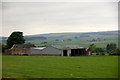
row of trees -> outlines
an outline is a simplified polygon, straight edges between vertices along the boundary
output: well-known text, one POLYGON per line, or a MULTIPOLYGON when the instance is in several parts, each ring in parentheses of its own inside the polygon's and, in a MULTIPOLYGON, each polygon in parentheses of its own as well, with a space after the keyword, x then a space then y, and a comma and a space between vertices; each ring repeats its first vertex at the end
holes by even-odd
POLYGON ((92 52, 95 53, 102 53, 106 52, 104 53, 115 54, 120 54, 120 49, 118 49, 116 44, 114 43, 109 43, 111 44, 107 44, 106 48, 96 48, 96 45, 94 44, 92 44, 88 47, 90 47, 91 50, 92 48, 92 52))

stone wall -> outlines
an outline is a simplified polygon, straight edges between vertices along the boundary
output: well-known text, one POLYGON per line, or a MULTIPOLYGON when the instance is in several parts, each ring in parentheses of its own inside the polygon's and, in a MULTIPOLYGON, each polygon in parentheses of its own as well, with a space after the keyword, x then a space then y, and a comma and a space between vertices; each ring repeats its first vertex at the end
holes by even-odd
POLYGON ((61 56, 61 54, 32 54, 29 56, 61 56))
POLYGON ((25 54, 30 55, 30 49, 26 48, 24 49, 13 49, 5 50, 5 54, 18 55, 24 55, 25 54))
POLYGON ((5 54, 11 54, 13 52, 11 50, 7 49, 5 50, 5 54))

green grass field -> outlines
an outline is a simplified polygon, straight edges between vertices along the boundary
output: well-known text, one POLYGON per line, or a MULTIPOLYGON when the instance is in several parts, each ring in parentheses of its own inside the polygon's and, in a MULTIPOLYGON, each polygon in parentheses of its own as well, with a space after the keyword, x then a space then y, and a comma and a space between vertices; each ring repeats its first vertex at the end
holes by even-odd
POLYGON ((75 44, 78 45, 85 47, 89 47, 89 45, 94 43, 96 46, 96 47, 105 48, 106 48, 107 44, 112 43, 116 43, 118 46, 118 38, 116 37, 105 37, 101 36, 103 37, 92 36, 91 37, 85 38, 75 39, 72 37, 67 38, 67 39, 71 38, 69 39, 73 39, 71 40, 73 41, 61 42, 62 39, 66 39, 66 37, 60 38, 51 37, 46 39, 47 40, 39 40, 27 41, 25 42, 29 42, 35 44, 37 46, 43 45, 45 44, 40 44, 43 42, 47 42, 49 43, 45 45, 75 45, 75 44), (102 41, 91 42, 86 40, 90 40, 95 39, 97 38, 100 38, 101 40, 102 41), (61 41, 57 41, 59 42, 57 42, 54 40, 59 39, 61 41), (106 39, 105 41, 103 40, 106 39))
POLYGON ((7 55, 3 55, 2 60, 2 70, 3 70, 2 74, 3 78, 117 78, 118 72, 118 57, 116 56, 88 56, 74 57, 52 56, 21 56, 7 55))

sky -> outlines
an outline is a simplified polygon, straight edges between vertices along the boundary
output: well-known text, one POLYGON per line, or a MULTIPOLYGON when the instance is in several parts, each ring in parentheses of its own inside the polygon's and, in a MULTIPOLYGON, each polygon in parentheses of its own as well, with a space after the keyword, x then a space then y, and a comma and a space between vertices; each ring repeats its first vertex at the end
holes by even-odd
POLYGON ((21 31, 26 35, 42 34, 49 33, 53 33, 72 32, 90 32, 105 31, 118 30, 118 3, 116 2, 3 2, 2 5, 2 36, 8 36, 14 31, 21 31))

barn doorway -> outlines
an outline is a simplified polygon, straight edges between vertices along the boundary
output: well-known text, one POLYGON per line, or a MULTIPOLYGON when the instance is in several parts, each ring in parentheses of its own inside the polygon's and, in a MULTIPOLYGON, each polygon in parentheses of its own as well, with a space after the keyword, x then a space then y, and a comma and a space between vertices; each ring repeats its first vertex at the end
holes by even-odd
POLYGON ((63 56, 67 56, 67 50, 63 50, 63 56))
POLYGON ((71 49, 71 56, 81 56, 85 55, 85 49, 71 49))

